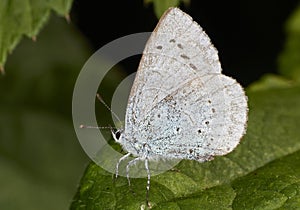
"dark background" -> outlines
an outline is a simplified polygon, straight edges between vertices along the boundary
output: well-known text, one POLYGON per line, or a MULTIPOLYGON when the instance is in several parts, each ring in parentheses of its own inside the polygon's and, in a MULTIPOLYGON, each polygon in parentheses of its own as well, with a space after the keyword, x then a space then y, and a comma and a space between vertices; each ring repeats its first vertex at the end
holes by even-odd
MULTIPOLYGON (((285 38, 284 27, 285 22, 297 4, 298 0, 280 1, 265 0, 239 1, 201 1, 191 0, 190 6, 180 5, 181 9, 193 17, 194 20, 200 24, 207 33, 218 50, 223 70, 226 74, 235 78, 245 86, 260 78, 260 76, 268 72, 275 73, 277 69, 277 58, 284 45, 285 38)), ((132 33, 152 31, 156 25, 158 20, 154 13, 153 5, 144 5, 143 1, 139 0, 115 1, 93 1, 75 0, 72 7, 71 16, 72 21, 89 40, 95 51, 105 44, 115 39, 132 33)), ((123 67, 128 73, 136 71, 140 57, 137 56, 122 63, 123 67)))

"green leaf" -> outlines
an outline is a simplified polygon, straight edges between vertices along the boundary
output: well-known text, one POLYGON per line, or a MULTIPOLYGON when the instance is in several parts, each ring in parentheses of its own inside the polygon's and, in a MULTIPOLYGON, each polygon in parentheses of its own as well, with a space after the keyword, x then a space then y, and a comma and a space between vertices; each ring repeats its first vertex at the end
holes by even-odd
POLYGON ((279 64, 279 70, 281 74, 285 76, 298 82, 300 82, 300 6, 299 6, 292 15, 291 15, 286 24, 286 29, 287 39, 283 52, 280 54, 278 62, 279 64))
MULTIPOLYGON (((200 206, 204 209, 251 209, 255 205, 264 209, 283 208, 288 205, 300 205, 299 194, 299 175, 295 175, 299 169, 290 174, 284 172, 291 165, 291 170, 298 164, 300 156, 300 138, 299 134, 300 116, 300 86, 280 89, 269 89, 257 91, 248 91, 250 112, 247 133, 237 148, 227 156, 217 157, 211 162, 199 163, 195 161, 182 161, 172 170, 151 178, 150 201, 154 209, 194 209, 200 206), (262 174, 262 170, 269 171, 260 177, 266 186, 261 185, 261 189, 268 189, 275 179, 277 183, 284 182, 285 187, 292 185, 289 196, 282 195, 284 188, 272 188, 270 192, 257 191, 258 186, 253 183, 253 174, 262 174), (252 197, 245 203, 245 197, 249 195, 252 191, 252 197), (287 160, 288 166, 281 163, 282 160, 287 160), (274 168, 271 164, 279 165, 274 168)), ((82 180, 70 209, 140 209, 142 205, 145 205, 146 179, 131 179, 131 187, 129 187, 126 178, 120 177, 116 180, 112 180, 112 174, 105 171, 98 166, 92 163, 88 168, 82 180)))
POLYGON ((300 151, 299 151, 278 159, 266 165, 243 177, 239 178, 232 183, 232 186, 236 193, 236 197, 232 205, 234 209, 242 209, 245 207, 248 209, 298 209, 300 205, 300 151))
POLYGON ((189 5, 190 1, 188 0, 144 0, 144 3, 147 4, 153 3, 154 9, 155 14, 157 18, 160 18, 165 11, 169 8, 171 7, 175 7, 179 6, 180 2, 182 2, 187 5, 189 5))
POLYGON ((54 0, 50 1, 30 0, 18 1, 20 0, 4 0, 0 2, 0 64, 0 68, 3 68, 4 64, 6 61, 8 53, 11 53, 15 47, 20 41, 23 35, 31 38, 35 40, 37 35, 43 26, 47 21, 52 10, 61 15, 68 17, 68 14, 71 7, 72 0, 54 0))
POLYGON ((180 1, 181 0, 162 0, 164 1, 158 0, 153 0, 154 8, 155 13, 158 18, 162 16, 162 15, 167 9, 171 7, 175 7, 179 5, 180 1))

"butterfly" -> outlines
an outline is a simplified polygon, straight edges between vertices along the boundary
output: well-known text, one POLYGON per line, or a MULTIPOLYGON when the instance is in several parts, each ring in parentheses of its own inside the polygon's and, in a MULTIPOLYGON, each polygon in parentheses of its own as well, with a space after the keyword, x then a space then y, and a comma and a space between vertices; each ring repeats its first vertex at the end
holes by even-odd
POLYGON ((144 161, 147 174, 147 193, 146 198, 148 206, 151 174, 148 161, 164 159, 186 159, 201 162, 212 160, 216 156, 220 156, 230 153, 239 143, 246 130, 248 109, 247 104, 247 98, 241 85, 235 80, 222 74, 217 51, 204 31, 189 15, 177 8, 170 8, 164 13, 150 37, 145 47, 128 100, 124 127, 112 133, 114 140, 120 144, 127 153, 118 162, 116 168, 117 177, 120 163, 130 156, 136 157, 127 163, 126 170, 129 183, 129 168, 139 161, 144 161))

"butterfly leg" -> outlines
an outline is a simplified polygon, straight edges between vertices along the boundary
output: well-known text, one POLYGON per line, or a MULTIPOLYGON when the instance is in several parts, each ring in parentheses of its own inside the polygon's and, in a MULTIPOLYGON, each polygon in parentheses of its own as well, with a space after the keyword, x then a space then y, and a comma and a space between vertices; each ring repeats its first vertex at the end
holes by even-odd
POLYGON ((148 158, 146 158, 145 161, 145 168, 147 172, 147 184, 146 191, 147 189, 146 194, 146 203, 148 207, 150 207, 149 202, 149 198, 150 184, 150 180, 151 176, 149 166, 148 158))
POLYGON ((121 157, 118 161, 116 166, 115 177, 117 178, 118 177, 119 167, 120 163, 125 159, 131 155, 131 153, 127 153, 127 154, 121 157))
POLYGON ((130 179, 129 174, 130 166, 135 164, 139 161, 144 159, 139 157, 134 159, 130 161, 129 161, 126 167, 126 175, 128 182, 129 186, 130 184, 130 179))

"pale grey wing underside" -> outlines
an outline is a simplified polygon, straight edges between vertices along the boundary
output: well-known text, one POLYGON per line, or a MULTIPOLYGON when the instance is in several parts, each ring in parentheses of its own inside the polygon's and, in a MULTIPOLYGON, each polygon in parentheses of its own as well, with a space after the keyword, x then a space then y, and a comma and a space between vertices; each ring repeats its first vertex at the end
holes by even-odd
POLYGON ((151 151, 148 155, 173 158, 194 159, 200 161, 209 160, 212 156, 226 154, 235 148, 245 131, 245 126, 247 119, 247 101, 243 89, 236 81, 222 74, 217 51, 210 42, 209 38, 192 18, 178 9, 170 9, 161 19, 146 45, 134 83, 130 94, 126 113, 124 137, 131 146, 127 148, 128 152, 138 154, 142 144, 147 143, 151 151))
POLYGON ((238 144, 245 131, 245 123, 247 120, 247 101, 242 88, 235 80, 224 75, 208 75, 199 77, 189 81, 184 85, 158 103, 147 115, 140 125, 144 129, 135 134, 135 138, 140 139, 148 139, 147 143, 151 149, 149 156, 163 156, 167 158, 171 158, 194 159, 202 162, 208 160, 213 156, 226 154, 233 150, 238 144))
POLYGON ((211 43, 209 38, 198 24, 192 20, 192 18, 178 9, 174 8, 167 12, 161 19, 146 45, 136 76, 129 98, 126 112, 125 131, 134 133, 134 129, 138 127, 138 124, 154 106, 171 92, 175 91, 179 85, 184 83, 188 79, 193 79, 199 73, 203 75, 210 73, 221 73, 221 67, 218 58, 217 51, 211 43))

